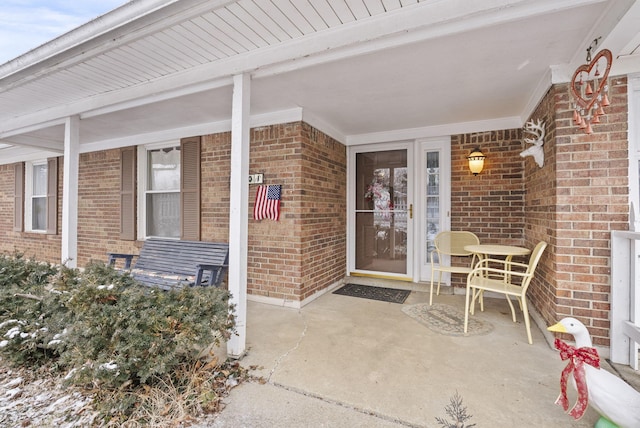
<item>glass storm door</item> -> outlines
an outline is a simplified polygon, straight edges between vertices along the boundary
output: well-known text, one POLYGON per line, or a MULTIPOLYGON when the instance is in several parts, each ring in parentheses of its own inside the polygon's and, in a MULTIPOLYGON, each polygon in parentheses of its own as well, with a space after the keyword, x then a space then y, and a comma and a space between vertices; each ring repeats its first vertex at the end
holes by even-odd
POLYGON ((411 274, 410 268, 412 256, 410 222, 412 207, 408 195, 409 170, 407 148, 394 150, 355 152, 355 181, 354 260, 354 267, 356 271, 389 276, 405 277, 411 274))

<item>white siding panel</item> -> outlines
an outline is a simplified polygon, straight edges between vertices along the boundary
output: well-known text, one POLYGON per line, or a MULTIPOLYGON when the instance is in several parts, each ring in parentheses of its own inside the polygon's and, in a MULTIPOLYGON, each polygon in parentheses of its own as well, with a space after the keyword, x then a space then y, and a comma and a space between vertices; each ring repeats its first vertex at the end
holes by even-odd
POLYGON ((241 3, 234 3, 227 6, 226 9, 246 25, 263 40, 268 45, 279 43, 280 41, 277 37, 264 26, 256 17, 252 15, 239 4, 241 3))
POLYGON ((364 0, 364 3, 370 15, 373 16, 381 14, 385 12, 384 6, 381 0, 364 0))
POLYGON ((313 27, 294 5, 288 0, 272 0, 273 4, 277 7, 300 32, 305 35, 311 34, 315 31, 313 27))
POLYGON ((284 30, 266 11, 262 9, 252 0, 241 0, 237 3, 258 21, 277 39, 281 42, 291 39, 291 35, 284 30))
POLYGON ((355 21, 356 17, 346 3, 342 0, 327 0, 343 24, 346 23, 355 21))
POLYGON ((270 0, 254 0, 254 3, 281 28, 283 29, 289 38, 297 38, 303 35, 302 31, 270 0))
POLYGON ((253 50, 258 46, 241 32, 228 23, 219 13, 221 11, 215 11, 215 13, 205 15, 205 19, 212 23, 212 25, 227 36, 229 40, 232 40, 238 47, 231 46, 240 53, 253 50))
POLYGON ((216 40, 208 33, 201 27, 195 23, 190 21, 191 22, 185 22, 182 26, 193 34, 194 40, 198 40, 198 42, 202 47, 208 51, 210 55, 214 56, 219 59, 226 58, 229 56, 229 53, 221 49, 215 44, 216 40))
POLYGON ((308 0, 312 6, 322 18, 326 24, 330 27, 338 26, 342 23, 336 13, 327 0, 308 0))
POLYGON ((193 37, 181 27, 173 27, 166 30, 165 33, 172 38, 174 47, 184 49, 185 54, 186 54, 199 64, 207 63, 212 60, 213 55, 209 54, 206 50, 202 49, 198 44, 194 42, 197 38, 193 37))
POLYGON ((61 74, 58 79, 63 88, 68 88, 69 95, 72 97, 95 93, 95 91, 104 92, 106 89, 102 83, 97 84, 84 76, 83 74, 76 73, 65 69, 61 74))
POLYGON ((357 20, 366 18, 370 16, 369 12, 366 7, 362 0, 346 0, 347 5, 357 20))
POLYGON ((102 82, 105 82, 106 86, 109 90, 114 90, 121 89, 127 86, 118 76, 114 76, 98 68, 93 66, 91 62, 85 62, 77 66, 79 71, 85 74, 90 76, 94 80, 102 82))
POLYGON ((137 73, 125 64, 119 64, 112 62, 114 61, 106 54, 95 58, 91 61, 93 65, 110 74, 119 76, 121 80, 125 81, 127 86, 132 86, 138 84, 139 82, 137 73))
POLYGON ((237 32, 243 35, 243 37, 249 41, 253 47, 248 47, 248 49, 252 49, 269 46, 269 43, 256 31, 254 31, 253 27, 233 13, 229 8, 216 10, 216 14, 233 29, 237 32))
POLYGON ((159 76, 163 76, 181 70, 172 61, 170 62, 163 58, 161 58, 153 52, 153 46, 143 41, 127 46, 123 47, 118 51, 122 51, 121 55, 126 55, 130 58, 135 58, 135 61, 143 62, 149 70, 149 74, 156 74, 159 76))
POLYGON ((398 9, 402 7, 400 0, 382 0, 383 5, 386 11, 390 11, 398 9))
POLYGON ((328 28, 328 25, 318 12, 315 9, 309 0, 293 0, 293 6, 304 16, 308 23, 312 26, 315 31, 320 31, 328 28))
POLYGON ((201 38, 201 34, 204 33, 199 27, 192 25, 184 25, 176 26, 169 30, 179 43, 182 43, 195 53, 196 53, 203 63, 215 61, 221 57, 216 53, 220 53, 212 48, 211 44, 207 41, 201 38), (192 29, 196 29, 200 31, 194 33, 192 29))
POLYGON ((162 55, 173 64, 184 69, 195 66, 200 64, 185 47, 178 44, 166 30, 160 33, 156 33, 154 36, 146 38, 150 44, 155 46, 155 48, 152 52, 157 52, 162 55))
POLYGON ((211 42, 214 43, 226 52, 228 52, 230 57, 239 53, 243 53, 247 51, 247 49, 215 25, 215 21, 219 20, 219 18, 212 14, 206 14, 195 20, 198 25, 211 35, 211 42))

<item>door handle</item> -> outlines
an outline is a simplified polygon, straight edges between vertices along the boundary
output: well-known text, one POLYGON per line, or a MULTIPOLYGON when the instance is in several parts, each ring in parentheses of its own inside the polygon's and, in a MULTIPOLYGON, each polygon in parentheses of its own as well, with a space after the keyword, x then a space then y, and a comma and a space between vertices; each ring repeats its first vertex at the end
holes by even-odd
POLYGON ((409 218, 412 219, 413 217, 413 206, 414 205, 410 204, 409 209, 409 218))

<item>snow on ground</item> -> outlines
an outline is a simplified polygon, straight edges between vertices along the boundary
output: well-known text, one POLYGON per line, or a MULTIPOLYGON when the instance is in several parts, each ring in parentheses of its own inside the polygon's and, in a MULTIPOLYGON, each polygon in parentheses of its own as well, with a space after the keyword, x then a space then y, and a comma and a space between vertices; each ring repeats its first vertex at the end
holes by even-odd
POLYGON ((62 387, 60 382, 50 379, 33 379, 31 374, 23 369, 12 369, 7 367, 0 358, 0 427, 49 427, 66 428, 93 425, 96 414, 90 407, 91 396, 78 390, 62 387))

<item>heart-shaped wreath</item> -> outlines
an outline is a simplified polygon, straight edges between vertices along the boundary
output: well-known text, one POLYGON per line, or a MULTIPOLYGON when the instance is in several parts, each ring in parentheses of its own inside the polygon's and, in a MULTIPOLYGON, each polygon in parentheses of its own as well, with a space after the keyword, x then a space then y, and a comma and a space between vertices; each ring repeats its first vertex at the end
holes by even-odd
POLYGON ((600 123, 599 117, 605 114, 603 108, 610 104, 607 96, 608 90, 608 77, 612 62, 612 55, 611 51, 604 49, 597 54, 591 62, 582 65, 577 68, 573 76, 570 89, 575 101, 573 118, 575 123, 588 134, 592 133, 591 123, 600 123))

